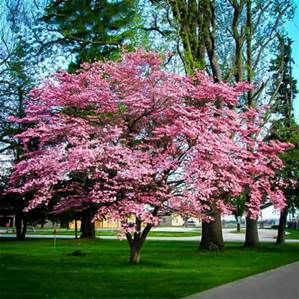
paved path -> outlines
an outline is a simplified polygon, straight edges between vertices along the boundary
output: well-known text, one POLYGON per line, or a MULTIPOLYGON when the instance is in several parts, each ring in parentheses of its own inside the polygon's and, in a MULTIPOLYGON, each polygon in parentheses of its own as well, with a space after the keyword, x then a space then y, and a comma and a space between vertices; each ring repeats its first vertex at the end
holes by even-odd
MULTIPOLYGON (((245 233, 236 234, 238 233, 232 233, 233 229, 223 229, 223 235, 224 241, 229 242, 244 242, 245 238, 245 233)), ((277 232, 276 230, 266 229, 259 229, 259 237, 261 242, 275 242, 276 238, 277 232)), ((147 240, 168 241, 199 241, 201 237, 199 236, 193 236, 191 237, 147 237, 147 240)), ((34 232, 30 233, 25 237, 30 238, 39 238, 43 239, 54 238, 54 236, 50 234, 51 235, 37 235, 39 234, 34 235, 34 232)), ((56 235, 56 239, 74 239, 74 235, 56 235)), ((8 234, 4 232, 0 233, 0 238, 14 238, 16 234, 8 234)), ((105 239, 119 239, 115 236, 99 236, 96 238, 105 239)), ((299 239, 287 239, 286 242, 289 243, 299 243, 299 239)), ((194 231, 194 229, 188 228, 180 228, 179 232, 180 231, 194 231)), ((165 229, 161 230, 157 228, 152 231, 166 231, 165 229)), ((174 229, 171 231, 178 231, 174 229)))
MULTIPOLYGON (((243 242, 245 239, 245 233, 232 233, 233 229, 223 229, 223 235, 224 241, 235 242, 243 242)), ((259 232, 260 242, 274 242, 277 234, 277 230, 265 229, 260 229, 259 232)), ((147 237, 147 240, 157 240, 166 241, 164 240, 173 241, 199 241, 201 237, 199 236, 194 236, 190 237, 147 237)), ((153 231, 166 231, 179 232, 186 231, 186 232, 195 230, 195 228, 172 228, 170 231, 169 228, 162 228, 158 227, 153 229, 153 231)), ((34 234, 34 232, 29 232, 27 235, 28 238, 51 238, 55 237, 51 234, 47 235, 42 235, 34 234)), ((0 231, 0 237, 9 238, 15 237, 15 234, 7 233, 0 231)), ((72 235, 56 235, 56 238, 63 239, 72 239, 75 237, 72 235)), ((117 239, 117 236, 100 236, 96 238, 105 239, 117 239)), ((288 242, 299 242, 299 238, 298 240, 285 240, 288 242)))
POLYGON ((249 277, 212 289, 184 298, 185 299, 299 299, 299 261, 282 267, 259 274, 249 277))

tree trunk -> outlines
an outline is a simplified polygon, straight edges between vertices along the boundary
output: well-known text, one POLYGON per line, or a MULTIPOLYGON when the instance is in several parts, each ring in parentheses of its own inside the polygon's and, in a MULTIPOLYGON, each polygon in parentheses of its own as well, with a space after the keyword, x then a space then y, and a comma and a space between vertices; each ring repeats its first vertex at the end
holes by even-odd
POLYGON ((78 232, 77 219, 73 220, 75 221, 75 239, 79 238, 78 237, 78 232))
POLYGON ((126 234, 128 242, 129 242, 130 250, 130 255, 129 262, 134 265, 136 265, 140 263, 141 254, 141 250, 143 246, 144 242, 149 231, 151 226, 150 225, 149 230, 147 227, 144 229, 142 233, 141 232, 137 233, 135 232, 133 237, 130 233, 126 234))
POLYGON ((259 239, 257 225, 257 219, 251 219, 249 214, 246 218, 246 227, 245 242, 244 246, 249 247, 256 247, 259 243, 259 239))
POLYGON ((286 207, 281 211, 280 216, 280 217, 278 229, 278 233, 276 241, 276 244, 284 244, 285 242, 285 229, 287 221, 288 209, 288 207, 286 207))
POLYGON ((16 235, 16 239, 19 240, 25 240, 27 229, 27 220, 23 212, 22 211, 18 211, 17 213, 16 211, 15 217, 16 235))
MULTIPOLYGON (((253 61, 252 45, 253 33, 252 11, 252 0, 246 0, 246 28, 245 32, 246 36, 246 61, 247 81, 248 83, 252 83, 254 78, 253 61)), ((247 104, 250 108, 255 106, 253 94, 253 90, 252 89, 248 91, 247 96, 247 104)))
POLYGON ((94 222, 92 222, 94 216, 94 212, 92 210, 88 209, 88 210, 82 212, 81 223, 81 233, 80 238, 95 238, 95 226, 94 222))
MULTIPOLYGON (((240 233, 241 231, 241 219, 240 218, 242 217, 237 216, 239 213, 238 214, 234 214, 237 225, 237 232, 240 233)), ((237 211, 238 213, 238 210, 237 211)))
POLYGON ((221 218, 219 211, 216 211, 212 216, 215 220, 210 222, 209 223, 205 222, 202 223, 202 235, 200 244, 199 248, 202 249, 206 249, 212 251, 218 250, 222 250, 224 248, 223 235, 222 233, 221 218))
MULTIPOLYGON (((142 223, 140 219, 136 217, 136 222, 135 220, 136 226, 136 231, 133 235, 130 233, 126 233, 126 237, 129 244, 130 250, 130 257, 129 261, 130 263, 135 265, 139 264, 140 260, 141 250, 148 234, 152 228, 152 224, 147 224, 143 230, 141 232, 141 225, 142 223)), ((157 215, 158 209, 159 208, 155 208, 153 215, 157 215)))
POLYGON ((60 220, 60 228, 70 229, 69 228, 69 223, 68 219, 66 220, 60 220))
POLYGON ((140 248, 138 246, 134 247, 136 246, 131 246, 130 251, 130 263, 133 264, 139 264, 140 260, 140 248))
POLYGON ((241 226, 240 222, 237 222, 237 232, 240 233, 241 231, 241 226))

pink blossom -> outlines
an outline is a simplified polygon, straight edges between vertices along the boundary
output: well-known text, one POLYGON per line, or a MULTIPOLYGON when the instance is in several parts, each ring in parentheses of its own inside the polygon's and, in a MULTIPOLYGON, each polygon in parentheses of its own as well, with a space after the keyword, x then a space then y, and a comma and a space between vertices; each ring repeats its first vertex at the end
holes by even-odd
POLYGON ((119 62, 85 64, 75 75, 61 71, 30 93, 25 118, 9 120, 26 125, 27 129, 16 137, 23 142, 25 151, 23 160, 16 164, 10 180, 10 191, 23 195, 29 192, 34 194, 27 209, 52 202, 54 197, 60 198, 54 208, 58 214, 70 209, 82 210, 90 206, 96 209, 96 219, 120 219, 124 233, 133 232, 138 228, 129 224, 130 219, 136 217, 144 223, 156 226, 159 222, 159 213, 166 213, 171 211, 211 221, 211 206, 215 206, 223 213, 232 212, 232 206, 229 199, 249 190, 250 196, 247 206, 252 217, 257 217, 262 202, 271 201, 277 208, 283 208, 285 199, 279 188, 272 185, 275 171, 283 166, 278 154, 287 149, 289 145, 274 141, 267 143, 256 138, 260 131, 260 117, 258 112, 252 108, 243 113, 237 113, 235 108, 239 95, 251 87, 246 83, 231 86, 224 83, 214 83, 201 72, 189 79, 166 71, 162 68, 162 56, 140 50, 135 53, 126 54, 119 62))

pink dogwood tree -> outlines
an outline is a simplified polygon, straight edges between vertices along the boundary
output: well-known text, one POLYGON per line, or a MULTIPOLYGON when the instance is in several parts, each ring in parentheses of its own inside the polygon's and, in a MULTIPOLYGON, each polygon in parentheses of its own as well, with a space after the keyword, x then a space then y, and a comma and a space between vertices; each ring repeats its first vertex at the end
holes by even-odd
POLYGON ((270 182, 276 169, 283 166, 277 155, 289 145, 276 142, 268 145, 254 137, 258 132, 257 111, 251 109, 244 113, 238 113, 235 108, 239 96, 250 87, 245 82, 232 86, 221 83, 214 83, 201 72, 193 77, 179 76, 163 69, 163 59, 159 55, 141 50, 134 53, 124 54, 119 62, 85 64, 75 75, 61 71, 31 92, 24 118, 11 120, 22 124, 28 128, 17 136, 24 144, 24 157, 15 167, 11 177, 9 191, 24 196, 29 192, 33 195, 27 209, 49 204, 58 193, 60 197, 53 210, 58 213, 72 209, 80 211, 92 208, 94 212, 94 219, 119 219, 121 223, 121 234, 126 236, 131 250, 130 259, 132 263, 139 263, 142 246, 151 228, 159 223, 159 215, 171 211, 213 222, 213 210, 217 209, 222 213, 228 213, 232 210, 231 199, 247 190, 252 194, 248 206, 252 217, 256 217, 263 201, 270 200, 279 208, 284 206, 284 196, 277 187, 273 188, 270 182))

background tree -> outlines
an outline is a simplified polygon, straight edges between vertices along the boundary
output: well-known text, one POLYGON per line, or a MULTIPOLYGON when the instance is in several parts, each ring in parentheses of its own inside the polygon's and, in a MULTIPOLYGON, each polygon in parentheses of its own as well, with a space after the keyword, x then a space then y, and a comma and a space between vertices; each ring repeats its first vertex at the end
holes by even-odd
MULTIPOLYGON (((164 19, 178 36, 177 53, 182 59, 186 73, 191 73, 198 69, 202 69, 212 75, 215 81, 222 80, 232 82, 238 82, 245 80, 255 85, 255 89, 248 92, 247 96, 242 97, 240 101, 240 108, 248 106, 253 107, 259 106, 271 101, 271 97, 265 96, 265 91, 269 84, 271 78, 265 76, 264 70, 268 69, 273 46, 277 45, 276 33, 283 30, 283 23, 292 16, 294 8, 293 1, 267 1, 263 1, 239 0, 218 1, 214 0, 190 1, 171 0, 166 2, 162 0, 152 0, 153 5, 164 10, 164 19)), ((257 224, 248 213, 247 222, 246 238, 245 245, 254 246, 258 244, 257 224)), ((211 239, 219 240, 219 244, 215 244, 214 248, 222 247, 220 221, 204 224, 203 228, 211 226, 219 226, 211 229, 211 239)), ((206 233, 203 230, 202 247, 206 247, 208 238, 208 228, 206 233)))
POLYGON ((90 1, 69 0, 67 1, 51 1, 47 6, 42 20, 47 24, 47 30, 58 34, 58 36, 46 44, 49 45, 60 45, 74 57, 69 65, 69 71, 74 71, 84 62, 92 62, 95 60, 118 57, 122 46, 129 45, 130 40, 133 36, 133 30, 132 25, 135 18, 135 11, 136 7, 135 0, 124 0, 118 1, 104 0, 90 1))
POLYGON ((275 102, 272 109, 278 119, 274 121, 271 130, 271 134, 269 138, 273 138, 292 143, 295 147, 282 155, 285 166, 283 170, 278 173, 278 177, 284 179, 286 183, 284 190, 285 195, 287 199, 287 206, 281 211, 276 244, 283 244, 285 241, 285 229, 287 220, 287 216, 290 210, 294 209, 298 204, 298 192, 299 170, 299 127, 294 118, 293 109, 293 100, 297 94, 296 81, 292 75, 292 41, 288 38, 284 36, 278 36, 280 42, 276 57, 272 62, 270 71, 274 72, 273 74, 272 95, 275 95, 275 102))
MULTIPOLYGON (((6 173, 3 178, 5 183, 9 174, 12 164, 18 162, 22 159, 22 145, 12 136, 21 132, 25 128, 21 125, 13 124, 6 120, 11 115, 18 117, 24 117, 24 103, 29 90, 35 85, 36 64, 37 58, 35 50, 32 46, 32 42, 30 39, 30 28, 33 23, 34 9, 21 1, 13 0, 6 0, 1 3, 1 9, 3 12, 1 20, 1 29, 0 36, 1 40, 0 47, 1 58, 0 67, 1 76, 0 83, 0 152, 3 162, 1 169, 2 174, 6 173), (30 9, 32 14, 27 13, 30 9)), ((28 215, 23 212, 23 208, 27 205, 26 200, 22 200, 17 196, 9 199, 2 196, 1 203, 2 208, 8 208, 15 213, 16 234, 18 239, 25 239, 28 215)))

